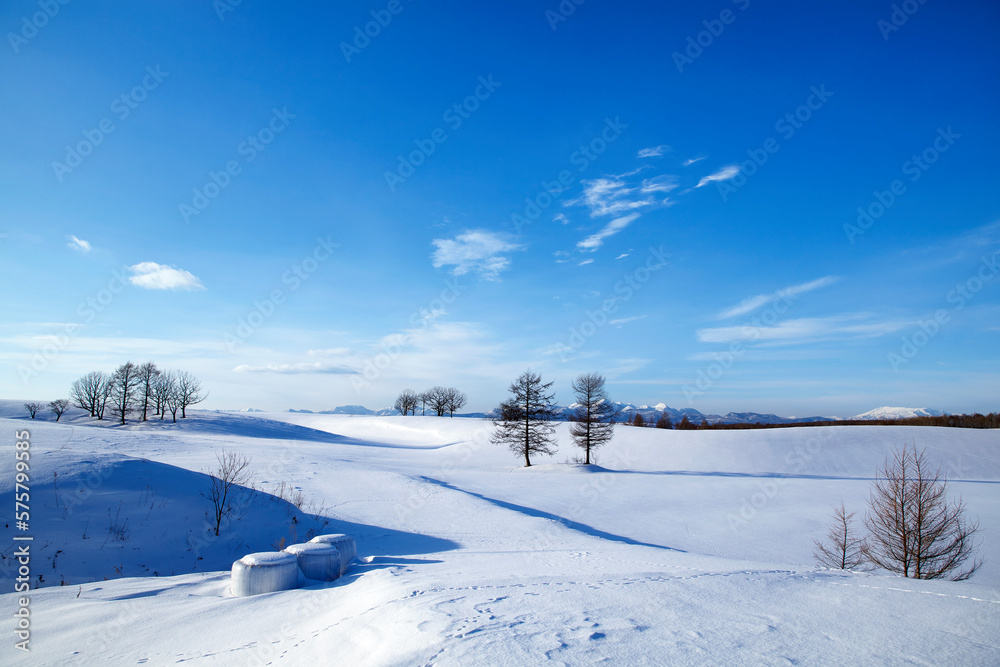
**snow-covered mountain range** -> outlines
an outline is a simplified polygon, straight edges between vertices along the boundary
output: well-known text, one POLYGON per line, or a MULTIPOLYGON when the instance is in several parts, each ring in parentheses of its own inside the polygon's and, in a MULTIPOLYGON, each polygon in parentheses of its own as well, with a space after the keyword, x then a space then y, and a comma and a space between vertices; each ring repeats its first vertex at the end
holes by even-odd
MULTIPOLYGON (((627 421, 636 414, 641 414, 646 421, 657 421, 664 412, 675 425, 686 416, 691 423, 699 424, 706 419, 710 424, 721 423, 747 423, 778 424, 823 421, 831 421, 838 418, 817 416, 807 417, 781 417, 777 415, 752 412, 730 412, 724 415, 710 414, 703 413, 693 408, 674 409, 663 403, 652 405, 637 405, 630 403, 615 402, 614 406, 618 413, 617 421, 627 421)), ((288 409, 289 413, 337 414, 341 415, 378 416, 399 415, 398 411, 393 408, 384 408, 375 410, 359 405, 346 405, 323 411, 314 411, 302 409, 288 409)), ((555 411, 558 419, 569 420, 578 406, 574 403, 566 406, 555 406, 555 411)), ((456 413, 455 417, 481 418, 489 416, 489 412, 456 413)))
MULTIPOLYGON (((784 417, 769 413, 743 412, 729 412, 723 415, 703 413, 693 408, 674 409, 663 403, 651 405, 614 402, 618 415, 617 421, 623 422, 640 413, 644 420, 655 422, 664 414, 675 424, 679 422, 686 416, 691 423, 699 424, 704 420, 711 424, 788 424, 829 421, 837 421, 843 418, 832 416, 784 417)), ((853 420, 882 420, 903 419, 925 416, 941 416, 950 414, 940 410, 927 408, 881 407, 844 419, 853 420)), ((400 414, 395 408, 370 409, 360 405, 345 405, 318 412, 302 409, 288 409, 289 413, 354 415, 361 416, 388 416, 400 414)), ((579 405, 574 403, 566 406, 555 406, 557 419, 569 420, 579 405)), ((455 417, 480 418, 487 417, 491 413, 473 412, 456 414, 455 417)), ((253 407, 242 411, 254 412, 253 407)))
POLYGON ((880 420, 903 419, 918 417, 935 417, 949 414, 940 410, 925 408, 885 407, 880 407, 855 416, 851 419, 858 420, 880 420))
MULTIPOLYGON (((942 416, 950 414, 940 410, 929 408, 881 407, 850 417, 825 416, 783 417, 770 413, 742 412, 729 412, 723 415, 703 413, 693 408, 674 409, 661 402, 652 406, 644 404, 640 405, 630 403, 614 402, 618 415, 617 421, 623 422, 640 413, 644 420, 656 422, 664 412, 674 425, 686 416, 691 423, 699 424, 704 420, 711 424, 786 424, 846 420, 882 420, 903 419, 926 416, 942 416)), ((288 409, 289 413, 353 415, 362 416, 390 416, 400 414, 395 408, 370 409, 360 405, 345 405, 322 411, 314 411, 303 409, 288 409)), ((569 420, 577 408, 577 403, 564 406, 554 406, 558 420, 569 420)), ((455 417, 478 418, 488 417, 492 413, 472 412, 456 414, 455 417)), ((256 412, 252 407, 243 412, 256 412)))

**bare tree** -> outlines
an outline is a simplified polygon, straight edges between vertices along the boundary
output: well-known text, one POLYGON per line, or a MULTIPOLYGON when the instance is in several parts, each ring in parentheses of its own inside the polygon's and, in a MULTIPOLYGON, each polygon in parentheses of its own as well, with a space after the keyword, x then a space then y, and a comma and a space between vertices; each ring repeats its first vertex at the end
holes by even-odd
POLYGON ((440 386, 435 386, 425 391, 423 395, 427 405, 428 405, 434 410, 438 417, 444 416, 448 409, 447 389, 440 386))
POLYGON ((128 414, 134 410, 139 388, 139 381, 138 366, 129 361, 117 368, 112 378, 110 397, 112 414, 120 420, 120 424, 124 425, 128 414))
POLYGON ((176 424, 177 418, 177 412, 181 407, 181 398, 177 383, 174 381, 168 386, 164 401, 165 401, 164 405, 165 409, 170 411, 172 416, 172 422, 176 424))
POLYGON ((223 449, 217 456, 217 467, 208 473, 211 481, 208 492, 201 494, 212 503, 214 522, 214 534, 218 537, 222 521, 229 518, 235 511, 234 500, 240 488, 252 482, 253 474, 249 467, 251 459, 236 451, 223 449))
POLYGON ((150 403, 154 401, 155 387, 156 381, 161 372, 154 363, 150 361, 138 366, 137 372, 139 385, 137 395, 137 404, 141 406, 142 416, 142 421, 147 421, 147 413, 150 403))
POLYGON ((48 405, 49 409, 55 414, 57 423, 61 417, 67 410, 70 404, 68 400, 64 399, 58 399, 50 402, 48 405))
POLYGON ((834 509, 834 521, 829 530, 825 541, 814 540, 815 547, 814 556, 819 563, 827 567, 848 570, 855 569, 863 565, 866 561, 864 553, 865 542, 863 538, 857 536, 853 529, 852 520, 856 513, 847 513, 842 501, 839 506, 834 509))
POLYGON ((585 373, 577 377, 572 383, 577 405, 570 428, 570 433, 578 447, 585 451, 585 464, 591 464, 591 452, 610 441, 614 434, 614 418, 617 412, 608 398, 605 387, 605 378, 597 373, 585 373))
POLYGON ((107 404, 112 395, 115 384, 114 376, 103 372, 99 372, 99 379, 95 401, 95 407, 96 415, 98 420, 103 420, 104 415, 107 404))
POLYGON ((160 372, 155 381, 153 388, 153 399, 156 412, 159 416, 161 421, 164 419, 166 411, 172 406, 173 421, 176 422, 176 412, 179 407, 178 401, 172 400, 176 396, 177 384, 174 371, 165 370, 160 372))
POLYGON ((44 406, 38 402, 24 402, 24 407, 28 412, 31 419, 35 419, 37 412, 44 406))
POLYGON ((978 530, 978 522, 966 522, 965 506, 960 499, 955 505, 947 502, 947 481, 941 477, 940 469, 932 470, 923 450, 918 453, 914 445, 894 451, 877 474, 869 500, 869 510, 865 520, 869 535, 865 549, 865 557, 879 567, 911 578, 926 579, 949 578, 956 581, 970 578, 984 562, 976 554, 975 534, 978 530))
POLYGON ((638 427, 646 427, 646 421, 642 414, 638 412, 636 412, 632 421, 632 425, 638 427))
POLYGON ((666 412, 662 412, 655 425, 656 428, 661 429, 672 429, 672 423, 669 417, 666 412))
POLYGON ((467 397, 465 393, 453 387, 445 388, 445 405, 450 417, 453 417, 455 411, 461 409, 467 402, 467 397))
POLYGON ((419 397, 417 393, 410 389, 406 389, 400 393, 395 402, 394 406, 404 417, 408 414, 415 414, 415 410, 418 402, 419 402, 419 397))
POLYGON ((177 391, 181 412, 182 419, 186 417, 186 407, 199 403, 203 401, 207 398, 207 393, 203 394, 201 383, 193 375, 186 371, 181 371, 176 374, 177 391))
POLYGON ((71 388, 71 398, 76 406, 88 411, 91 417, 96 417, 100 394, 104 383, 104 379, 105 374, 99 371, 88 373, 74 382, 71 388))
POLYGON ((514 453, 524 456, 526 468, 531 466, 530 454, 555 454, 554 428, 549 421, 555 415, 552 406, 554 394, 549 392, 553 382, 542 383, 541 377, 528 370, 520 376, 509 387, 511 397, 499 406, 494 422, 494 431, 491 439, 493 443, 507 445, 514 453))

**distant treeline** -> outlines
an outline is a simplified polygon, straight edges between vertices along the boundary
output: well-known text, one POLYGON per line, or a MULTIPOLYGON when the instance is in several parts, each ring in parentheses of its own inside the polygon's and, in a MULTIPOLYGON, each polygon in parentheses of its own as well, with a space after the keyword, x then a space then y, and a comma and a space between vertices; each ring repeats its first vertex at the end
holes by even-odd
POLYGON ((781 428, 809 426, 897 425, 916 426, 928 426, 987 429, 1000 428, 1000 413, 993 412, 986 415, 975 413, 971 415, 921 416, 902 419, 852 420, 823 421, 779 424, 746 423, 724 424, 709 424, 703 423, 693 427, 698 429, 721 430, 781 428))

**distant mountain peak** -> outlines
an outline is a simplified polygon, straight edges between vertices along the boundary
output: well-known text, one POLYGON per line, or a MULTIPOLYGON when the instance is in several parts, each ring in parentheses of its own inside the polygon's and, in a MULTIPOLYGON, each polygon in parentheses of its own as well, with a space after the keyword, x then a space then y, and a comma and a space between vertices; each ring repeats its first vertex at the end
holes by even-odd
POLYGON ((372 410, 360 405, 348 405, 344 406, 339 406, 334 408, 330 413, 335 414, 362 415, 375 415, 376 411, 372 410))
POLYGON ((891 407, 885 406, 862 413, 853 417, 852 420, 874 420, 897 419, 904 419, 916 417, 932 417, 943 416, 947 414, 941 410, 926 408, 891 407))

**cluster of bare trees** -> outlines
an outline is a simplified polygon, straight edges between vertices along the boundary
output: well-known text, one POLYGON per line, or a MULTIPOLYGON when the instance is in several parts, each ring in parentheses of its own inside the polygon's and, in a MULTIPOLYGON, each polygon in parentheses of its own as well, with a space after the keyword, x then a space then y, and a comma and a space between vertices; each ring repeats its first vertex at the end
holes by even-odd
POLYGON ((447 387, 435 386, 423 392, 418 393, 410 389, 405 389, 397 398, 393 407, 403 415, 415 415, 418 406, 420 405, 421 413, 425 415, 428 408, 439 417, 446 415, 453 417, 455 411, 461 409, 467 402, 467 395, 454 387, 447 387))
POLYGON ((179 409, 182 418, 186 418, 186 408, 205 400, 207 396, 199 380, 188 372, 159 369, 153 361, 137 365, 130 361, 118 367, 112 374, 99 371, 90 372, 74 382, 71 389, 71 397, 75 405, 87 411, 98 420, 103 420, 106 412, 124 425, 128 416, 134 413, 145 422, 151 414, 163 420, 168 411, 175 423, 179 409))
MULTIPOLYGON (((494 413, 494 428, 492 442, 508 446, 515 454, 524 457, 526 467, 531 467, 531 454, 555 454, 554 428, 550 422, 556 415, 553 402, 552 382, 544 383, 539 375, 527 370, 509 386, 510 397, 501 403, 494 413)), ((584 464, 591 464, 593 451, 612 439, 615 419, 618 412, 606 393, 604 376, 594 373, 586 373, 576 378, 572 384, 576 399, 576 408, 571 417, 570 433, 576 445, 585 452, 584 464)))
POLYGON ((977 554, 976 535, 979 523, 966 520, 964 502, 948 503, 946 482, 939 469, 932 469, 923 451, 917 452, 915 445, 894 451, 878 472, 868 500, 868 510, 863 521, 867 534, 859 537, 853 526, 854 513, 847 513, 842 502, 834 511, 834 521, 825 541, 816 541, 815 558, 822 564, 832 568, 849 569, 877 567, 911 578, 924 579, 948 578, 956 581, 969 579, 984 562, 977 554))
POLYGON ((637 412, 629 416, 625 422, 627 425, 639 427, 653 427, 661 429, 693 430, 710 428, 707 420, 703 419, 700 424, 696 424, 690 421, 687 415, 683 415, 681 420, 675 426, 666 412, 662 412, 655 422, 650 418, 646 418, 641 413, 637 412))
MULTIPOLYGON (((56 417, 57 422, 69 407, 69 402, 65 399, 58 399, 48 403, 47 406, 56 417)), ((31 419, 35 419, 38 412, 46 406, 39 402, 26 402, 23 404, 31 419)))

